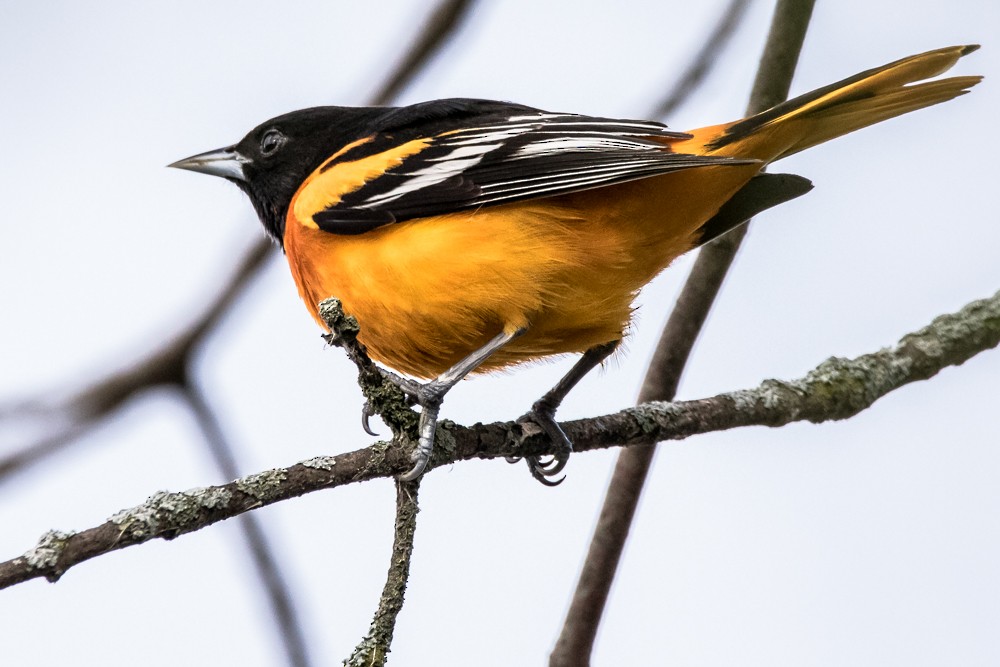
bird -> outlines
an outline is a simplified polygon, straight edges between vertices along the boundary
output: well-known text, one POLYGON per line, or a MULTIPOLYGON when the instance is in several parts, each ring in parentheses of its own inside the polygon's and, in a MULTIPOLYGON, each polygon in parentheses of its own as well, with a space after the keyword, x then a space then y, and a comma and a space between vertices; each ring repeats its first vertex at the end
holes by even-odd
POLYGON ((679 256, 730 231, 763 210, 805 194, 813 185, 804 177, 763 171, 770 163, 861 128, 963 95, 983 78, 977 75, 937 78, 979 45, 939 48, 871 69, 735 121, 677 133, 658 121, 619 119, 547 111, 514 103, 464 98, 444 99, 398 107, 321 106, 294 111, 262 123, 236 144, 183 159, 168 166, 222 177, 246 192, 267 234, 283 249, 302 301, 321 327, 318 303, 334 295, 361 326, 358 338, 372 359, 408 377, 386 373, 421 408, 419 439, 411 454, 412 467, 398 478, 409 481, 421 476, 431 458, 440 407, 447 392, 469 374, 495 371, 559 354, 581 353, 574 367, 525 414, 553 441, 555 455, 524 457, 533 476, 545 485, 557 485, 573 446, 555 419, 556 409, 575 384, 614 352, 629 328, 637 292, 679 256))

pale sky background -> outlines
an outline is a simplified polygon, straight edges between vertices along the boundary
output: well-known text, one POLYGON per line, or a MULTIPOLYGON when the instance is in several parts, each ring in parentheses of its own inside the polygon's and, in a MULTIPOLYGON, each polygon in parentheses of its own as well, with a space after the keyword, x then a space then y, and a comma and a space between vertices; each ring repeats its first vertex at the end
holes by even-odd
MULTIPOLYGON (((5 158, 0 165, 5 234, 0 249, 0 400, 75 387, 97 369, 124 363, 177 328, 261 229, 244 195, 220 180, 163 168, 176 159, 232 143, 268 117, 308 105, 361 103, 395 60, 430 2, 383 2, 0 3, 0 118, 5 158)), ((1000 354, 993 350, 932 380, 897 391, 848 423, 737 430, 664 445, 658 455, 598 641, 595 665, 658 664, 681 666, 995 665, 1000 663, 1000 424, 1000 354)), ((1000 5, 993 0, 820 0, 792 89, 797 94, 909 54, 957 43, 983 43, 956 71, 988 77, 971 95, 822 146, 778 164, 815 181, 814 192, 758 219, 710 319, 681 389, 684 399, 753 386, 768 377, 796 378, 830 355, 853 356, 881 348, 943 313, 1000 290, 1000 226, 996 209, 1000 64, 1000 5)), ((561 623, 617 452, 576 454, 563 486, 543 489, 520 465, 477 461, 435 470, 424 482, 412 579, 390 658, 393 665, 544 665, 561 623)), ((157 541, 80 564, 55 585, 37 580, 0 593, 0 664, 278 665, 283 657, 233 522, 172 541, 157 541)), ((679 2, 486 2, 401 101, 472 95, 605 116, 642 117, 670 84, 716 19, 724 0, 679 2)), ((357 422, 361 401, 351 366, 337 350, 325 350, 281 260, 272 262, 198 356, 199 377, 235 442, 246 473, 371 444, 357 422)), ((166 392, 136 400, 66 453, 0 485, 0 560, 19 555, 47 529, 84 529, 162 489, 179 490, 220 482, 185 406, 166 392)), ((393 484, 383 480, 320 493, 261 511, 294 588, 317 664, 339 664, 366 631, 383 584, 392 532, 393 484)), ((691 262, 686 257, 647 288, 627 352, 572 393, 559 415, 570 418, 613 412, 631 403, 673 297, 691 262)), ((759 0, 708 84, 667 122, 679 131, 741 116, 773 6, 759 0)), ((458 385, 445 403, 442 416, 464 423, 516 418, 569 367, 571 359, 458 385)))

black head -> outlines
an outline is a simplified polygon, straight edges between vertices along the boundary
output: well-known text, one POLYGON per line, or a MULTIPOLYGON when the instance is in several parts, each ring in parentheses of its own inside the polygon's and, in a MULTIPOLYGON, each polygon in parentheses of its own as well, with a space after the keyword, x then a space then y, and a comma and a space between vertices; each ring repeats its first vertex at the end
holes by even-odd
POLYGON ((323 161, 345 145, 364 136, 373 118, 386 112, 385 108, 317 107, 298 111, 274 118, 255 128, 235 145, 186 158, 168 166, 219 176, 237 184, 249 196, 260 219, 268 233, 280 243, 283 237, 286 216, 290 201, 306 177, 321 165, 323 161))

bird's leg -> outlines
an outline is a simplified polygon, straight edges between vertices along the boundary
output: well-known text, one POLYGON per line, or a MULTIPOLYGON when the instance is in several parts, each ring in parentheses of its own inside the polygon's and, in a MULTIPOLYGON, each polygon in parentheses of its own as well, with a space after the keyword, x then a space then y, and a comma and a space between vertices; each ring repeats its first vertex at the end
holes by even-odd
MULTIPOLYGON (((557 480, 550 479, 561 472, 567 464, 572 448, 572 443, 555 420, 555 412, 566 396, 584 376, 611 355, 621 342, 617 340, 592 347, 587 350, 577 362, 555 386, 534 403, 530 411, 518 421, 530 420, 542 428, 559 450, 549 459, 544 461, 538 456, 525 456, 525 460, 533 477, 544 485, 555 486, 562 482, 564 477, 557 480)), ((507 458, 512 463, 518 461, 519 457, 507 458)))
POLYGON ((414 463, 413 468, 398 477, 403 481, 413 481, 422 474, 432 454, 439 410, 445 396, 452 387, 480 365, 495 352, 511 341, 525 332, 527 328, 520 328, 509 333, 503 332, 462 360, 433 380, 423 383, 403 378, 388 376, 390 380, 397 384, 421 409, 419 428, 419 442, 411 457, 414 463))

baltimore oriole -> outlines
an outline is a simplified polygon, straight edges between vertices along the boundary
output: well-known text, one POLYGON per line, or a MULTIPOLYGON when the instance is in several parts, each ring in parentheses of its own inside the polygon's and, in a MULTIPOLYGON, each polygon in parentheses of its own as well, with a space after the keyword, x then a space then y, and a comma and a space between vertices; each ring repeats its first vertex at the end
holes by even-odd
POLYGON ((657 122, 589 117, 485 100, 446 99, 403 107, 316 107, 267 120, 234 146, 193 156, 170 166, 221 176, 239 185, 249 196, 267 232, 283 247, 301 297, 318 322, 318 302, 335 295, 362 326, 359 338, 374 359, 411 376, 434 379, 425 383, 396 379, 422 408, 420 438, 407 479, 419 477, 431 455, 439 407, 447 390, 470 372, 493 370, 555 354, 583 352, 580 362, 528 412, 561 449, 551 460, 527 457, 532 475, 547 485, 564 468, 572 445, 554 420, 555 410, 570 388, 614 350, 628 325, 636 292, 681 254, 737 226, 761 210, 804 193, 811 187, 806 179, 761 173, 766 164, 854 130, 962 95, 982 77, 964 76, 907 85, 942 74, 977 46, 954 46, 911 56, 811 92, 743 120, 676 133, 657 122))

